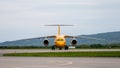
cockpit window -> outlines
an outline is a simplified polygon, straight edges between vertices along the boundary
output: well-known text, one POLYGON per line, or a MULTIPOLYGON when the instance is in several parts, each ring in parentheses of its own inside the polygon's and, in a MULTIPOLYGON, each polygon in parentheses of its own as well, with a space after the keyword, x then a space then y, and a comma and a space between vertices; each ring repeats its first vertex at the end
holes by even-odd
POLYGON ((65 41, 62 39, 57 39, 57 41, 65 41))

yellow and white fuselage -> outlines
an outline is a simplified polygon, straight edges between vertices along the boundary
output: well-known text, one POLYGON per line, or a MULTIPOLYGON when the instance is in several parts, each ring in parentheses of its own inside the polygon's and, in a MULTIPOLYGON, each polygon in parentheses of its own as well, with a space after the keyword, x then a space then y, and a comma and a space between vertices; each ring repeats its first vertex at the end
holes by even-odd
POLYGON ((58 36, 57 34, 54 41, 54 45, 55 43, 56 47, 61 48, 63 48, 66 44, 65 36, 64 35, 60 35, 60 25, 58 25, 58 36))
POLYGON ((57 46, 55 47, 62 48, 66 45, 66 41, 64 35, 56 35, 56 39, 55 37, 54 44, 57 46))

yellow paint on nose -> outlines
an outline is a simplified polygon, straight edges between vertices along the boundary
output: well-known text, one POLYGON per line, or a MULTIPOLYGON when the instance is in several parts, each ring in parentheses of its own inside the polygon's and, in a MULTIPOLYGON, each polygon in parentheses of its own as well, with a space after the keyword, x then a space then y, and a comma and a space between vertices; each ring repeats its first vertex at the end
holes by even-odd
POLYGON ((66 43, 65 41, 56 41, 55 44, 57 47, 64 47, 66 43))

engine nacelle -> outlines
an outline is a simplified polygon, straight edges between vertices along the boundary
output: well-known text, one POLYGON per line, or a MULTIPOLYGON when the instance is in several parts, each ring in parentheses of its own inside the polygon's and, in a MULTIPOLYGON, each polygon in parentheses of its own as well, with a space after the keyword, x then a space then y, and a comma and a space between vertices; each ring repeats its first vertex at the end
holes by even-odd
POLYGON ((74 38, 71 42, 72 46, 75 46, 77 44, 77 40, 75 39, 74 38))
POLYGON ((48 40, 44 40, 43 43, 46 47, 47 46, 49 45, 49 41, 48 40))

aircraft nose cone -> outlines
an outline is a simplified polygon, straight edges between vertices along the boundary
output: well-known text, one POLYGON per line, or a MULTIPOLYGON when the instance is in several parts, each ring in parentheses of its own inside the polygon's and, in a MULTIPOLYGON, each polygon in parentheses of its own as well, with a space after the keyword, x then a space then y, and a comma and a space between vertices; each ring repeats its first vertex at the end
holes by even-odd
POLYGON ((55 45, 58 47, 64 47, 65 46, 65 42, 55 42, 55 45))

